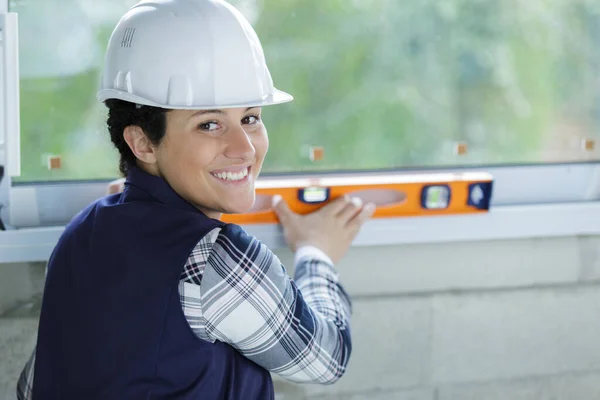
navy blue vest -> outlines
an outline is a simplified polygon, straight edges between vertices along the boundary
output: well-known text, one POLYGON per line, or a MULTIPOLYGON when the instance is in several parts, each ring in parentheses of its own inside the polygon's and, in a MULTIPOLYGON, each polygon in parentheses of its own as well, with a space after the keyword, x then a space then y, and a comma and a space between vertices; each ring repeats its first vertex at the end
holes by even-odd
POLYGON ((125 191, 121 194, 106 197, 92 204, 74 218, 62 236, 50 259, 40 320, 33 389, 34 400, 190 399, 199 400, 253 400, 274 399, 273 384, 269 372, 241 355, 229 345, 220 342, 208 343, 197 338, 186 321, 180 302, 178 283, 188 255, 200 239, 221 223, 204 215, 183 199, 163 180, 134 167, 129 174, 125 191))

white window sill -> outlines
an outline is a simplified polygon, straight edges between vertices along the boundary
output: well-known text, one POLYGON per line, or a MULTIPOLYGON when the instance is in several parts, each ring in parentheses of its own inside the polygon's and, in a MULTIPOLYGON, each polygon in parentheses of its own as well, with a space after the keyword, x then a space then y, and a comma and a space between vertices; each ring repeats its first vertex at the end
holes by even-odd
MULTIPOLYGON (((566 236, 591 235, 600 234, 600 201, 540 205, 498 206, 486 214, 436 217, 420 217, 373 220, 365 225, 354 242, 353 246, 367 246, 427 243, 460 242, 566 236)), ((47 261, 64 227, 49 227, 47 228, 29 228, 0 232, 0 263, 47 261)), ((286 246, 280 227, 273 225, 249 225, 243 227, 272 249, 286 246)))

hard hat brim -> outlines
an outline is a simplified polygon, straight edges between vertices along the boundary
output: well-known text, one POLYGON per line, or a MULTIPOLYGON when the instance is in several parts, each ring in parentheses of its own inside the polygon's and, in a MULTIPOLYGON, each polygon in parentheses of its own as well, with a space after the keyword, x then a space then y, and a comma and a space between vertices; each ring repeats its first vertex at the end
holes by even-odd
POLYGON ((273 94, 259 100, 242 103, 229 104, 223 105, 187 104, 183 105, 177 104, 162 104, 154 102, 134 94, 114 89, 104 89, 97 92, 97 99, 101 102, 111 99, 118 99, 137 104, 169 109, 209 110, 214 109, 239 108, 260 107, 285 103, 294 100, 292 95, 274 88, 273 94))

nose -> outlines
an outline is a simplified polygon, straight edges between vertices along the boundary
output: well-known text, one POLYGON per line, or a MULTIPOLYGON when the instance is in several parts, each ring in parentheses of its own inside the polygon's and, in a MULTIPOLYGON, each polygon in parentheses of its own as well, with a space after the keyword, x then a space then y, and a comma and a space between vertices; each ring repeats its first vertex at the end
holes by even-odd
POLYGON ((244 129, 242 125, 238 125, 229 132, 227 145, 225 153, 225 156, 232 159, 238 159, 244 162, 246 162, 254 160, 256 151, 251 139, 251 138, 244 129))

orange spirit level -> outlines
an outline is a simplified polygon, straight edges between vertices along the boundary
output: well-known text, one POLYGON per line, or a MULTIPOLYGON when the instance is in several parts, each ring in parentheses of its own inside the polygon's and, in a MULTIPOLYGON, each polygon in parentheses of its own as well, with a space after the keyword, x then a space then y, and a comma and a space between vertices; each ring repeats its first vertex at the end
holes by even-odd
POLYGON ((326 176, 309 178, 261 178, 256 183, 256 201, 254 206, 249 212, 242 214, 226 214, 221 218, 225 222, 240 224, 254 224, 277 223, 278 221, 271 205, 273 195, 280 195, 295 213, 306 214, 343 195, 360 198, 364 204, 372 201, 377 207, 373 218, 385 218, 415 216, 486 213, 489 209, 492 192, 493 178, 490 174, 479 172, 456 173, 365 175, 326 176))

